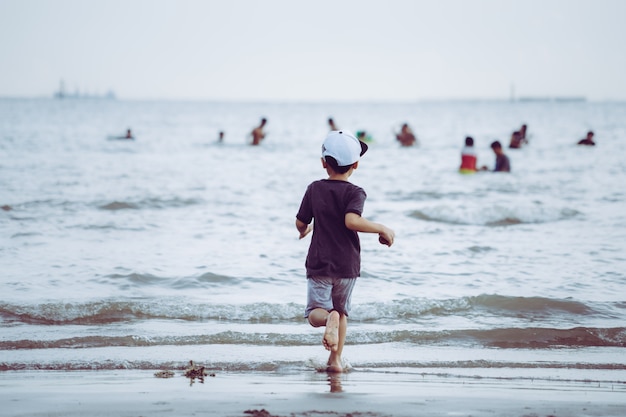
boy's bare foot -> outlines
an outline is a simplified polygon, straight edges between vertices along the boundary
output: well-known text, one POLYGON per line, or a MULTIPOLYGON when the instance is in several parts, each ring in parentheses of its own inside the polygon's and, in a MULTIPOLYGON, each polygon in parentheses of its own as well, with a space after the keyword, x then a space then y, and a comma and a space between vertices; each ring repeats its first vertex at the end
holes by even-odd
POLYGON ((328 360, 327 365, 326 372, 333 373, 342 373, 344 370, 341 360, 338 356, 333 353, 331 353, 331 355, 328 360))
POLYGON ((325 330, 323 338, 323 344, 326 349, 333 352, 337 351, 338 347, 339 335, 338 336, 340 316, 337 311, 331 311, 327 317, 325 330))

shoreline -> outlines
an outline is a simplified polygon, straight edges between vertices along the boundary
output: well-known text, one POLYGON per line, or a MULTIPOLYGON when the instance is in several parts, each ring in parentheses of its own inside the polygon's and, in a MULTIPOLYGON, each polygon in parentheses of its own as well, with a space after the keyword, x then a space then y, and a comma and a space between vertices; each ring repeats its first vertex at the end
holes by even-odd
POLYGON ((206 376, 203 382, 188 379, 178 370, 171 379, 156 378, 155 371, 117 370, 110 371, 0 371, 0 401, 3 405, 0 416, 146 416, 157 415, 170 416, 193 415, 230 417, 261 416, 267 417, 366 416, 370 417, 461 416, 483 417, 490 416, 581 416, 623 417, 626 413, 626 382, 603 383, 579 381, 453 377, 429 374, 359 371, 336 375, 316 372, 215 372, 215 376, 206 376))

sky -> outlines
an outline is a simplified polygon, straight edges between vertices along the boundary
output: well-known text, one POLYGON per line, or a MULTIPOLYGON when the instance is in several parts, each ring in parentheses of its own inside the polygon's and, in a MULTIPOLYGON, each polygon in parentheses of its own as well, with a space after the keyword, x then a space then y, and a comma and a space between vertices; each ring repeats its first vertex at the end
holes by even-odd
POLYGON ((119 99, 143 100, 148 99, 256 101, 401 101, 583 96, 592 101, 626 100, 626 0, 321 0, 311 1, 279 0, 0 0, 0 97, 52 96, 63 80, 67 91, 101 95, 112 89, 119 99))

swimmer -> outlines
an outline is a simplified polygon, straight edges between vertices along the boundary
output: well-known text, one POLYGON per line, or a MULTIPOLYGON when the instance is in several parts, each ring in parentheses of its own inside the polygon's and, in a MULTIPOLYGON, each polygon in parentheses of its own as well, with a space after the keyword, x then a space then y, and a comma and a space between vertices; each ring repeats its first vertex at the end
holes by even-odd
POLYGON ((396 138, 402 146, 412 146, 418 143, 416 137, 410 128, 407 123, 404 123, 401 128, 400 132, 396 134, 396 138))
POLYGON ((580 140, 577 144, 580 145, 595 146, 596 144, 594 140, 594 133, 593 131, 589 131, 587 134, 586 138, 580 140))
POLYGON ((252 133, 252 145, 259 145, 261 142, 265 137, 265 133, 263 129, 267 122, 267 118, 262 118, 261 121, 260 125, 252 130, 251 135, 252 133))
POLYGON ((458 171, 463 174, 468 174, 475 173, 477 170, 476 166, 477 160, 476 154, 474 148, 474 141, 472 137, 468 136, 465 139, 465 145, 461 152, 461 165, 458 171))
POLYGON ((520 132, 521 131, 514 131, 511 136, 509 148, 513 149, 517 149, 521 148, 523 143, 522 136, 520 132))
MULTIPOLYGON (((492 150, 496 156, 496 160, 495 165, 493 172, 511 172, 510 162, 509 158, 503 152, 501 143, 498 141, 494 141, 491 145, 492 150)), ((484 166, 480 168, 483 171, 487 171, 489 170, 487 166, 484 166)))

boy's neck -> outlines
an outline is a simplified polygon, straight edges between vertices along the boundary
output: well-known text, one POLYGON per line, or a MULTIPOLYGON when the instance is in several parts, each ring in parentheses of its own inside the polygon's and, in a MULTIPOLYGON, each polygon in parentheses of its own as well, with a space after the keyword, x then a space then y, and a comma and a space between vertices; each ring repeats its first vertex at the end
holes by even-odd
POLYGON ((339 181, 344 181, 348 182, 352 170, 349 171, 343 174, 333 173, 329 173, 329 175, 328 180, 339 181))
POLYGON ((339 181, 343 181, 348 182, 350 177, 355 169, 358 167, 358 161, 353 164, 345 173, 339 173, 332 169, 332 167, 326 163, 322 157, 322 164, 328 175, 328 180, 339 181))

